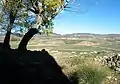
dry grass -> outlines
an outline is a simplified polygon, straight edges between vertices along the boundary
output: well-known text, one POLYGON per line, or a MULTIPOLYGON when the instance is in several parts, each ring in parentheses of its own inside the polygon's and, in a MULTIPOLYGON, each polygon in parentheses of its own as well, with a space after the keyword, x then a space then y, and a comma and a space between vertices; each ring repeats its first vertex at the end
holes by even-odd
POLYGON ((76 57, 72 56, 72 57, 69 55, 73 55, 71 54, 68 55, 67 53, 59 52, 57 54, 53 53, 50 53, 54 55, 54 57, 59 64, 63 69, 64 73, 68 76, 74 81, 77 83, 75 84, 119 84, 119 80, 116 76, 115 78, 115 74, 107 67, 103 65, 101 60, 95 57, 91 56, 74 56, 76 57))
MULTIPOLYGON (((41 41, 32 42, 32 40, 29 44, 28 47, 29 49, 42 50, 40 49, 44 48, 55 58, 58 63, 63 69, 64 73, 68 76, 74 81, 77 83, 75 84, 120 84, 120 75, 118 74, 116 74, 107 67, 102 64, 100 57, 96 56, 98 54, 94 54, 94 57, 92 54, 88 55, 88 54, 83 55, 79 54, 82 51, 86 51, 88 50, 93 52, 95 49, 95 51, 99 51, 102 49, 100 48, 95 48, 88 46, 90 47, 77 46, 73 44, 76 44, 82 41, 68 41, 64 43, 64 41, 54 41, 50 42, 41 40, 41 41), (75 51, 80 52, 77 54, 78 53, 71 53, 73 52, 77 52, 75 51), (32 46, 35 45, 37 46, 32 46), (39 45, 36 45, 37 44, 39 45), (58 46, 55 46, 56 45, 58 46), (70 52, 67 52, 68 51, 70 52)), ((16 46, 17 43, 15 42, 11 43, 15 45, 12 46, 16 46)))

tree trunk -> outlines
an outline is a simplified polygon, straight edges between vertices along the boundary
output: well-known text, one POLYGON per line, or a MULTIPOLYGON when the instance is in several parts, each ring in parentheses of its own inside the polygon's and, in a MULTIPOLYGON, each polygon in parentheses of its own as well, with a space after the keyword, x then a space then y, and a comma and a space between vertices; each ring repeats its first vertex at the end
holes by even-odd
POLYGON ((24 36, 21 41, 18 47, 19 52, 20 51, 24 51, 28 49, 26 48, 29 41, 37 32, 38 34, 38 30, 35 28, 31 28, 24 36))
POLYGON ((4 50, 9 49, 10 49, 10 43, 9 45, 10 41, 10 38, 12 27, 14 23, 16 14, 18 13, 16 12, 15 16, 12 10, 10 12, 9 19, 10 17, 10 22, 8 26, 6 36, 5 34, 4 42, 2 48, 2 49, 6 49, 4 50))
POLYGON ((9 45, 10 41, 10 38, 12 26, 14 24, 12 24, 8 26, 6 35, 5 36, 4 41, 2 47, 3 50, 10 50, 10 43, 9 45))
POLYGON ((6 48, 10 49, 10 43, 9 45, 10 39, 10 37, 11 31, 7 31, 7 32, 4 39, 3 47, 6 48))

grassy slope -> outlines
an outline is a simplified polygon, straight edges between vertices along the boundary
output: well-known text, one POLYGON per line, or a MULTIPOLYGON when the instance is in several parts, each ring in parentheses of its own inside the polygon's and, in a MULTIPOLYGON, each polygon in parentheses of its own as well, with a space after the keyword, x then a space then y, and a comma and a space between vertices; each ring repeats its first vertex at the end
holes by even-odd
MULTIPOLYGON (((120 42, 114 41, 115 40, 110 41, 104 40, 99 40, 93 39, 95 40, 90 40, 92 42, 96 43, 100 43, 100 45, 92 46, 74 45, 76 44, 82 42, 80 41, 85 41, 85 40, 66 40, 48 39, 43 39, 39 40, 31 40, 28 45, 28 49, 40 50, 44 48, 49 51, 49 53, 53 55, 56 60, 60 65, 63 69, 64 72, 72 79, 80 84, 120 84, 120 78, 119 74, 116 74, 105 66, 103 65, 101 57, 102 56, 108 55, 109 52, 113 53, 115 49, 115 52, 119 52, 120 47, 119 46, 120 42), (96 53, 90 53, 95 51, 99 52, 104 51, 102 50, 106 51, 106 52, 98 54, 96 53), (86 53, 82 53, 81 55, 81 52, 88 52, 86 53)), ((18 43, 17 41, 15 42, 11 42, 13 48, 17 47, 18 43)), ((89 40, 86 39, 87 42, 89 40)))

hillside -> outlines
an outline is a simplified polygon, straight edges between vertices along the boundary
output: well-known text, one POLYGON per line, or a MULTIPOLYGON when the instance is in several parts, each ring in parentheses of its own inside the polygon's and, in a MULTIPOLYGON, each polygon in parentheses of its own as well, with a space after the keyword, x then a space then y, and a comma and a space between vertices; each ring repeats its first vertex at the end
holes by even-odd
POLYGON ((116 38, 120 37, 120 34, 98 34, 86 33, 74 33, 70 34, 66 34, 62 36, 71 37, 98 37, 102 38, 100 37, 107 38, 105 37, 110 38, 108 37, 112 38, 116 38))
MULTIPOLYGON (((115 38, 120 39, 120 34, 99 34, 85 33, 78 33, 66 34, 62 35, 60 34, 54 33, 49 36, 58 37, 62 37, 75 38, 115 38)), ((34 36, 37 37, 45 37, 48 36, 44 34, 38 35, 40 34, 34 36)), ((0 41, 4 39, 4 35, 0 35, 0 41)))

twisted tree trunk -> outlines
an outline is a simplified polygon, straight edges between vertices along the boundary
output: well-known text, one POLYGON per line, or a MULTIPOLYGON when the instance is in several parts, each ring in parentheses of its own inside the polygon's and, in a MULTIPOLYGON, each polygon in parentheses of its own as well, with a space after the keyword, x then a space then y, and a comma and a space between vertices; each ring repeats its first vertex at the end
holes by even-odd
POLYGON ((3 44, 1 48, 4 50, 9 50, 10 48, 10 43, 9 45, 10 41, 10 38, 12 27, 14 23, 16 17, 17 11, 16 11, 15 15, 11 9, 9 17, 10 19, 9 24, 7 30, 7 32, 5 36, 3 44))
POLYGON ((6 48, 10 49, 10 43, 9 45, 10 39, 11 30, 10 30, 8 31, 7 32, 5 36, 4 41, 2 48, 6 48))
POLYGON ((38 30, 35 28, 31 28, 24 36, 21 41, 18 47, 19 52, 20 51, 24 51, 28 49, 26 48, 29 41, 34 35, 38 33, 38 30))

